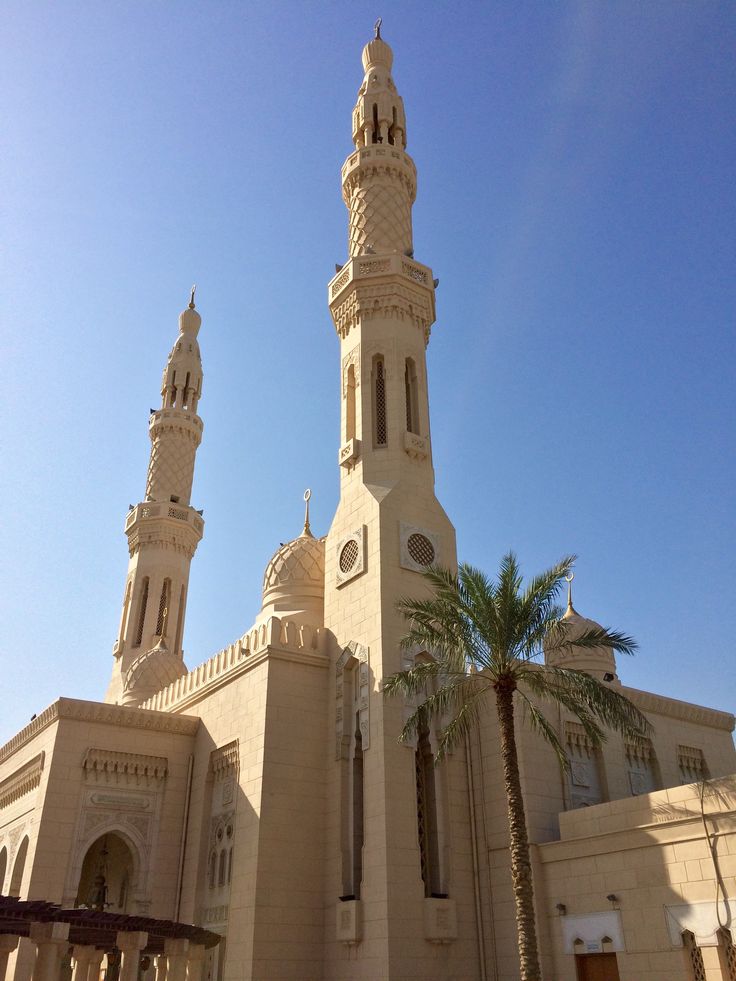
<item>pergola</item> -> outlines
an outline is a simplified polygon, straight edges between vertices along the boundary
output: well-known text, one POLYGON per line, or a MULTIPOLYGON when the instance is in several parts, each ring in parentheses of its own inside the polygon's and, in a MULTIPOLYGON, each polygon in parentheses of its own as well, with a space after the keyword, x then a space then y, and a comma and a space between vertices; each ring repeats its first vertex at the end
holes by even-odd
POLYGON ((36 944, 36 957, 32 981, 58 981, 63 956, 70 947, 74 969, 73 981, 97 981, 103 956, 114 950, 121 952, 120 981, 137 981, 141 955, 155 956, 156 981, 201 981, 205 950, 217 946, 221 939, 220 935, 194 925, 142 916, 111 913, 86 908, 64 909, 53 903, 37 900, 22 901, 13 897, 0 896, 0 981, 4 981, 9 954, 17 947, 20 938, 27 938, 36 944))

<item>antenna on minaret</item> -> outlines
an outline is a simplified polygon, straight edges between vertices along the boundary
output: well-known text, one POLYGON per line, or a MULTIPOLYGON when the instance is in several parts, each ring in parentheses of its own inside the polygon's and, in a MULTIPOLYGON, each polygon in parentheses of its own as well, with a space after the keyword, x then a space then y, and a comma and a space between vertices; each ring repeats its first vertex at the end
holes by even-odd
POLYGON ((312 536, 309 519, 309 503, 311 496, 311 489, 306 489, 303 496, 303 500, 305 501, 305 514, 304 527, 302 532, 302 536, 312 536))
POLYGON ((381 39, 381 35, 380 32, 382 23, 382 19, 380 16, 376 21, 374 25, 375 37, 377 39, 381 39))
POLYGON ((574 573, 572 572, 567 577, 566 575, 565 580, 568 584, 568 599, 567 603, 568 607, 568 611, 575 612, 572 603, 572 582, 574 579, 574 573))
POLYGON ((189 309, 195 309, 195 300, 196 284, 192 286, 189 305, 189 309))

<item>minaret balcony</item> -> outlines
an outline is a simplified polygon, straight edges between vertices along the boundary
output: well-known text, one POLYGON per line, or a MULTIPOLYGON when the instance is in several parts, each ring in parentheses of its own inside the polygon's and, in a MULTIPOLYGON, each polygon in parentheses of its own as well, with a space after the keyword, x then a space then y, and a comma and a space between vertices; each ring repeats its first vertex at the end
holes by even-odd
POLYGON ((388 144, 373 144, 357 149, 349 155, 342 167, 341 174, 343 185, 353 171, 363 166, 395 166, 406 172, 410 176, 415 188, 417 171, 414 162, 410 156, 399 147, 388 144))
POLYGON ((144 502, 137 505, 128 512, 125 523, 125 534, 130 534, 137 525, 153 522, 162 522, 171 523, 172 527, 181 527, 185 525, 192 529, 198 540, 203 536, 204 518, 192 507, 172 502, 162 502, 144 502))
POLYGON ((432 269, 406 256, 396 253, 387 255, 365 255, 352 258, 338 271, 328 285, 328 303, 340 302, 341 294, 345 291, 356 281, 378 281, 397 276, 416 286, 421 286, 434 294, 432 269))
POLYGON ((203 432, 203 423, 199 416, 194 412, 176 408, 164 408, 152 411, 149 417, 149 432, 152 437, 156 431, 162 431, 168 429, 177 429, 186 433, 195 438, 198 446, 203 432))

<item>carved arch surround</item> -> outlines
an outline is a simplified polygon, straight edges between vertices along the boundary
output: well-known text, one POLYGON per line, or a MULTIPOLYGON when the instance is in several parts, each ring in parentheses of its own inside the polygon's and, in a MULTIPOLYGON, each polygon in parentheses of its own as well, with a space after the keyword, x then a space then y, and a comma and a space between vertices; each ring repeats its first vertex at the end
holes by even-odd
POLYGON ((114 834, 123 840, 130 852, 133 862, 133 875, 129 890, 138 912, 144 912, 150 904, 150 850, 135 829, 124 824, 120 815, 115 815, 94 827, 82 841, 78 839, 75 843, 68 868, 62 905, 70 907, 74 906, 79 887, 84 860, 89 850, 101 838, 108 834, 114 834))

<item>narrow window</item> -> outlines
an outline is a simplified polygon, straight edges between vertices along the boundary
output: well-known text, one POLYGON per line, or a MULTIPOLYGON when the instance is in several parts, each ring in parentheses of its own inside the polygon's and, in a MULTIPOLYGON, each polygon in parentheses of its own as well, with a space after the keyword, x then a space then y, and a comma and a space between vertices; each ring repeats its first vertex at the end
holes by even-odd
POLYGON ((373 104, 372 118, 373 120, 373 126, 372 143, 380 143, 379 131, 378 112, 378 108, 377 104, 373 104))
POLYGON ((387 422, 386 399, 386 390, 383 358, 375 358, 373 372, 373 403, 374 425, 374 446, 387 445, 387 422))
POLYGON ((182 651, 182 641, 183 625, 185 605, 185 586, 181 587, 177 621, 175 650, 176 654, 182 651))
POLYGON ((346 386, 346 441, 354 440, 356 433, 356 390, 355 367, 352 363, 348 368, 346 386))
POLYGON ((168 610, 170 600, 171 580, 167 578, 163 582, 160 599, 156 629, 156 635, 161 637, 164 627, 164 617, 168 610))
POLYGON ((390 145, 395 145, 395 134, 396 130, 397 116, 396 108, 395 105, 392 109, 392 122, 389 131, 388 141, 390 145))
POLYGON ((138 647, 141 645, 143 634, 148 596, 149 584, 149 578, 145 577, 142 582, 138 621, 135 638, 133 646, 138 647))
POLYGON ((216 882, 216 873, 217 857, 216 852, 213 851, 210 855, 208 873, 208 885, 210 889, 214 889, 216 882))
POLYGON ((233 847, 231 846, 228 852, 227 880, 227 883, 230 884, 232 879, 233 850, 233 847))
MULTIPOLYGON (((119 638, 121 641, 124 639, 127 626, 128 613, 129 609, 132 585, 132 580, 129 580, 126 587, 119 631, 119 638)), ((0 893, 1 891, 1 884, 0 882, 0 893)))
POLYGON ((189 371, 186 375, 184 390, 183 395, 183 403, 182 408, 188 408, 190 397, 190 374, 189 371))
POLYGON ((413 359, 407 358, 405 364, 405 388, 406 410, 406 423, 407 431, 419 435, 418 403, 416 366, 413 359))
POLYGON ((221 886, 225 884, 226 878, 226 852, 224 848, 220 852, 219 856, 218 875, 218 885, 221 886))
POLYGON ((420 867, 426 897, 441 895, 439 860, 439 840, 437 814, 437 800, 434 762, 428 729, 426 725, 419 733, 415 755, 417 806, 417 820, 420 856, 420 867))
POLYGON ((352 846, 352 875, 353 893, 356 899, 360 898, 360 893, 363 869, 364 822, 363 807, 363 758, 362 737, 359 723, 360 715, 356 712, 356 727, 354 737, 355 746, 352 764, 352 821, 353 825, 352 846))

